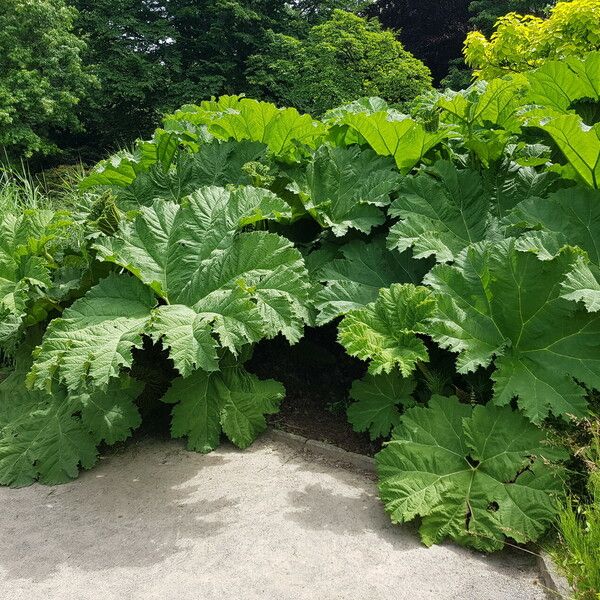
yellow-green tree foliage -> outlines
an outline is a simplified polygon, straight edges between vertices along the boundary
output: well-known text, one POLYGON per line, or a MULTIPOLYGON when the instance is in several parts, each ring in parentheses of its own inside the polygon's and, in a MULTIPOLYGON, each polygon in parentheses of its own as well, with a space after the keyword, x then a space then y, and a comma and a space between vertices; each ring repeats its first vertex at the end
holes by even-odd
POLYGON ((496 21, 495 31, 489 39, 479 32, 472 32, 467 36, 464 53, 467 64, 473 68, 475 76, 481 79, 490 79, 509 73, 526 71, 536 67, 548 59, 561 59, 568 56, 581 56, 588 52, 600 49, 600 0, 573 0, 558 3, 551 11, 547 19, 514 13, 510 13, 496 21))

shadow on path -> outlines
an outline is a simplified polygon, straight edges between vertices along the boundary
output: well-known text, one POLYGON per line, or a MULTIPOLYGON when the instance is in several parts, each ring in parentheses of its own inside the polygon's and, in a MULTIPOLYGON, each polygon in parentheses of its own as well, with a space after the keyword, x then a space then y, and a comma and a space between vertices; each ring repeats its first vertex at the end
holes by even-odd
POLYGON ((215 535, 229 523, 219 518, 219 512, 235 506, 235 502, 225 497, 199 502, 189 500, 201 485, 203 477, 213 477, 230 459, 219 455, 200 456, 189 453, 174 442, 160 445, 145 443, 127 449, 120 455, 111 457, 92 470, 82 474, 78 480, 62 486, 46 487, 39 485, 16 490, 0 489, 0 530, 2 534, 2 545, 0 549, 0 567, 5 567, 5 579, 18 578, 40 581, 54 573, 62 564, 67 563, 89 571, 97 571, 115 567, 146 566, 156 563, 181 550, 181 538, 204 538, 215 535), (198 479, 188 484, 198 474, 198 479))

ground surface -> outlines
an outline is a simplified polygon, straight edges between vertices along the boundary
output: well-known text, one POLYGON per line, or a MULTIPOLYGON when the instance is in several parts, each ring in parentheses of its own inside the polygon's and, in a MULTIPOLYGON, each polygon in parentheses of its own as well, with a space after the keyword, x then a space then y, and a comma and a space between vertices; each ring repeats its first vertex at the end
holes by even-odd
POLYGON ((372 456, 380 449, 382 443, 370 441, 368 434, 354 432, 347 419, 346 410, 349 403, 349 392, 353 381, 362 378, 366 371, 366 364, 347 355, 344 349, 336 342, 337 329, 334 325, 316 329, 306 328, 304 339, 292 347, 280 337, 260 343, 256 346, 252 360, 248 363, 247 368, 264 379, 273 378, 284 384, 286 391, 286 396, 281 404, 279 412, 268 419, 273 428, 280 429, 312 439, 330 443, 349 451, 372 456))
POLYGON ((207 457, 187 452, 175 441, 144 441, 129 445, 71 484, 53 488, 34 486, 18 490, 0 489, 0 598, 8 600, 271 600, 377 600, 381 599, 542 600, 545 594, 537 583, 533 561, 523 552, 509 552, 489 557, 450 545, 424 549, 411 527, 393 527, 380 506, 372 478, 319 461, 265 436, 245 453, 226 446, 207 457))

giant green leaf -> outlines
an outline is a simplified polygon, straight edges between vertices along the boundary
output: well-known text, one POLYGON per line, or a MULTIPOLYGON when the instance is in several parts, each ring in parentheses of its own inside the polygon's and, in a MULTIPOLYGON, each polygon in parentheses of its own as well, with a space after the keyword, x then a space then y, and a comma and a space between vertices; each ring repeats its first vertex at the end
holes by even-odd
MULTIPOLYGON (((210 285, 214 290, 243 274, 234 270, 220 272, 221 268, 229 266, 235 270, 234 264, 226 265, 222 262, 240 259, 237 249, 232 248, 238 232, 245 226, 261 221, 277 218, 288 210, 287 204, 271 193, 257 188, 247 187, 231 192, 221 188, 212 187, 200 189, 190 196, 188 201, 178 213, 171 232, 165 268, 165 276, 170 301, 189 304, 202 298, 209 290, 203 289, 210 279, 210 285)), ((265 236, 284 241, 269 234, 254 232, 250 234, 258 244, 259 236, 265 236)), ((269 261, 269 256, 262 256, 262 260, 269 261)))
MULTIPOLYGON (((9 209, 0 213, 0 347, 11 351, 18 342, 24 325, 32 325, 46 318, 47 310, 57 301, 62 300, 65 293, 58 280, 65 272, 63 268, 66 264, 65 251, 68 250, 72 259, 77 260, 77 230, 72 218, 66 212, 40 209, 9 209), (71 247, 71 238, 75 239, 71 247)), ((75 285, 79 283, 81 272, 75 272, 72 278, 75 285)))
POLYGON ((50 388, 54 375, 71 390, 80 390, 90 381, 99 389, 106 389, 111 378, 117 377, 122 368, 132 366, 132 349, 142 346, 142 333, 148 325, 156 300, 151 290, 134 277, 111 274, 70 307, 64 311, 61 317, 53 320, 48 327, 40 346, 36 351, 36 359, 30 374, 30 382, 38 389, 50 388))
POLYGON ((459 372, 466 373, 494 363, 494 402, 500 405, 507 404, 515 397, 525 414, 534 422, 540 422, 551 413, 565 418, 570 415, 581 417, 586 414, 586 390, 574 380, 600 390, 600 316, 588 313, 580 306, 563 298, 563 285, 580 260, 580 251, 566 247, 553 260, 541 261, 533 253, 517 251, 515 239, 496 243, 481 243, 470 247, 460 255, 453 266, 437 265, 425 279, 435 292, 437 308, 428 330, 433 339, 446 348, 458 353, 457 364, 459 372))
POLYGON ((523 201, 514 208, 507 217, 505 222, 518 229, 526 230, 543 231, 553 234, 561 245, 576 245, 586 250, 591 261, 596 265, 600 265, 600 191, 588 189, 583 187, 572 187, 553 193, 547 198, 530 198, 523 201))
POLYGON ((188 448, 205 454, 218 446, 222 430, 232 442, 242 449, 248 447, 267 426, 265 416, 276 412, 280 401, 285 393, 283 386, 274 380, 261 380, 237 365, 225 363, 221 371, 213 373, 197 371, 187 378, 176 379, 163 399, 165 403, 173 404, 171 433, 175 437, 188 437, 188 448))
POLYGON ((196 153, 183 154, 176 165, 176 173, 177 193, 179 198, 189 194, 199 187, 212 186, 238 185, 251 183, 250 179, 244 168, 247 163, 264 160, 266 147, 263 143, 246 141, 238 142, 221 142, 215 141, 209 144, 203 144, 196 153))
POLYGON ((281 333, 293 342, 298 341, 308 316, 307 307, 310 285, 301 255, 285 238, 263 231, 239 231, 257 222, 277 217, 288 205, 268 191, 249 187, 231 191, 212 187, 199 189, 181 206, 158 199, 152 207, 142 207, 134 221, 123 223, 115 236, 101 238, 96 245, 99 257, 126 269, 139 279, 113 274, 50 324, 40 348, 30 377, 37 387, 48 385, 55 374, 72 390, 83 388, 89 383, 103 388, 125 367, 131 366, 131 348, 140 346, 142 334, 146 334, 168 346, 176 368, 185 376, 199 368, 211 371, 216 370, 216 351, 219 344, 235 354, 245 345, 281 333), (155 292, 167 304, 156 308, 155 292))
POLYGON ((406 408, 414 405, 414 401, 411 396, 416 386, 416 381, 412 378, 405 378, 396 373, 392 373, 374 376, 368 373, 363 379, 354 382, 349 395, 354 401, 348 408, 347 412, 348 420, 355 431, 360 432, 368 431, 372 440, 382 437, 388 437, 392 428, 400 423, 400 415, 399 406, 406 408))
POLYGON ((379 156, 371 150, 362 150, 357 146, 345 147, 332 147, 324 145, 318 149, 306 170, 305 176, 294 184, 293 189, 298 192, 307 210, 324 227, 331 227, 335 235, 344 236, 350 227, 369 234, 372 228, 384 223, 385 217, 379 207, 387 206, 390 202, 390 195, 399 185, 400 176, 395 167, 393 160, 379 156))
POLYGON ((222 139, 249 140, 263 143, 267 145, 271 153, 277 156, 294 156, 299 145, 305 144, 315 147, 318 139, 323 136, 326 130, 324 125, 316 121, 309 115, 302 115, 295 109, 291 108, 279 109, 274 104, 243 98, 236 103, 231 105, 227 110, 213 114, 210 118, 206 120, 210 132, 222 139))
POLYGON ((381 289, 376 301, 360 309, 353 310, 346 315, 339 326, 339 340, 350 355, 369 361, 369 372, 374 375, 389 373, 397 367, 406 378, 414 371, 417 362, 428 360, 427 348, 417 334, 428 332, 428 321, 434 310, 435 302, 428 289, 410 284, 394 284, 388 289, 381 289))
POLYGON ((53 387, 51 394, 44 391, 26 389, 24 377, 27 369, 17 364, 17 369, 0 384, 0 483, 4 485, 22 486, 27 485, 38 479, 43 483, 52 485, 65 482, 77 476, 79 468, 91 468, 97 460, 97 444, 103 441, 110 444, 126 439, 140 423, 140 416, 134 402, 141 389, 140 385, 126 376, 112 380, 106 391, 97 390, 79 395, 67 395, 61 388, 53 387))
POLYGON ((448 398, 434 396, 427 407, 417 407, 407 410, 393 434, 392 439, 376 457, 380 481, 379 486, 381 498, 394 523, 402 523, 421 516, 420 536, 427 546, 441 542, 447 537, 485 551, 500 550, 508 537, 521 543, 538 539, 555 519, 558 498, 562 491, 561 471, 549 461, 566 457, 566 453, 549 445, 545 432, 529 423, 523 416, 507 407, 483 406, 474 407, 460 403, 455 397, 448 398))
POLYGON ((565 157, 579 178, 591 187, 596 189, 600 189, 600 122, 592 126, 585 125, 579 116, 571 114, 549 114, 549 110, 543 110, 533 114, 527 122, 531 127, 536 127, 548 133, 565 157))
POLYGON ((348 113, 342 121, 361 135, 377 154, 384 156, 392 156, 401 172, 408 173, 427 153, 448 136, 445 131, 429 132, 425 130, 423 126, 409 117, 403 115, 399 117, 391 116, 386 112, 378 112, 373 114, 357 113, 359 114, 348 113))
POLYGON ((158 163, 137 175, 130 185, 117 191, 119 205, 125 208, 137 209, 139 205, 150 206, 158 198, 178 202, 201 187, 210 186, 243 185, 252 183, 250 175, 246 172, 248 163, 261 162, 265 160, 266 146, 258 142, 237 141, 223 142, 215 140, 210 143, 201 144, 197 151, 181 152, 173 167, 166 170, 158 163))
POLYGON ((547 61, 539 68, 526 74, 530 88, 528 94, 528 101, 561 112, 570 110, 574 103, 582 99, 600 101, 600 52, 591 52, 582 59, 573 55, 561 61, 547 61))
POLYGON ((166 267, 169 238, 179 206, 175 203, 164 201, 158 201, 151 207, 140 207, 139 214, 133 222, 123 222, 120 226, 120 236, 104 237, 97 244, 98 257, 109 262, 115 262, 119 260, 120 265, 129 270, 144 283, 150 286, 159 296, 166 298, 166 267))
MULTIPOLYGON (((210 320, 205 314, 201 315, 191 308, 184 305, 177 304, 160 306, 154 311, 150 333, 157 341, 161 339, 170 350, 170 356, 180 373, 185 377, 189 375, 198 368, 208 372, 218 370, 217 341, 213 335, 213 328, 210 320)), ((214 318, 229 319, 224 328, 228 332, 233 329, 232 316, 232 311, 221 311, 228 316, 215 314, 214 318)), ((231 344, 236 347, 242 344, 231 344)))
POLYGON ((412 247, 416 259, 435 255, 438 262, 451 262, 465 248, 469 245, 488 238, 500 237, 496 218, 499 211, 493 205, 490 197, 484 190, 481 178, 477 172, 472 170, 459 170, 451 162, 439 161, 431 168, 414 176, 405 178, 398 197, 391 206, 389 214, 401 219, 391 228, 388 240, 389 246, 402 251, 412 247))
POLYGON ((326 263, 312 274, 313 279, 323 282, 324 286, 316 295, 314 303, 319 312, 316 324, 322 325, 354 309, 360 308, 376 300, 380 289, 389 287, 395 283, 412 283, 418 285, 431 266, 428 261, 414 260, 409 252, 400 253, 387 250, 385 246, 385 238, 378 236, 367 242, 356 240, 349 243, 336 250, 336 257, 326 263))
POLYGON ((176 154, 178 147, 178 139, 174 133, 158 129, 155 133, 152 140, 147 142, 143 141, 138 142, 132 152, 123 150, 97 164, 92 171, 81 183, 81 188, 86 189, 98 186, 109 186, 119 188, 129 186, 138 176, 157 164, 161 165, 163 169, 168 169, 176 154))

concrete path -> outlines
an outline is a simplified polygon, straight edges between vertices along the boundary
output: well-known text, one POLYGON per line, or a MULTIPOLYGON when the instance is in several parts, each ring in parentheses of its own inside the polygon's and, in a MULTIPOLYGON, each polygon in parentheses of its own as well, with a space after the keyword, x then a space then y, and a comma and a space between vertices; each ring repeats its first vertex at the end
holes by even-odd
POLYGON ((473 600, 544 600, 532 559, 527 554, 507 552, 490 558, 449 544, 426 549, 420 543, 413 527, 392 527, 378 500, 372 478, 315 460, 266 436, 245 453, 226 446, 208 457, 186 452, 178 442, 147 441, 130 445, 122 453, 106 458, 99 466, 71 484, 50 488, 38 485, 18 490, 0 489, 0 600, 412 600, 450 599, 473 600))

